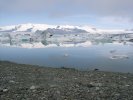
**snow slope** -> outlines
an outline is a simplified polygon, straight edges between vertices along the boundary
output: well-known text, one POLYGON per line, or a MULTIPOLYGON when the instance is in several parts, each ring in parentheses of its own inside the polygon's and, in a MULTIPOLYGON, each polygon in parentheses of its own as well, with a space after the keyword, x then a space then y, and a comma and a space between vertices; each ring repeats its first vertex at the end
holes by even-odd
POLYGON ((16 32, 25 31, 29 31, 34 32, 38 30, 45 30, 49 28, 53 28, 57 27, 53 25, 39 24, 22 24, 20 25, 16 25, 8 26, 0 27, 0 31, 5 31, 16 32))
POLYGON ((133 29, 100 29, 90 26, 87 25, 81 26, 65 25, 56 25, 40 24, 33 24, 30 23, 26 24, 22 24, 16 25, 6 26, 0 27, 0 32, 30 32, 43 31, 48 29, 55 30, 55 29, 57 30, 61 30, 60 32, 64 31, 69 32, 70 32, 76 29, 79 30, 81 30, 83 32, 84 30, 84 32, 86 31, 88 33, 95 34, 99 33, 97 34, 114 34, 129 33, 133 33, 133 29))
POLYGON ((105 33, 112 33, 110 32, 115 33, 122 33, 125 31, 123 30, 109 30, 105 29, 107 30, 103 29, 98 29, 94 27, 85 25, 86 26, 79 26, 65 25, 54 25, 40 24, 34 24, 28 23, 30 24, 24 24, 16 25, 8 26, 0 27, 0 31, 3 32, 1 31, 8 32, 20 32, 24 31, 25 33, 25 31, 30 32, 36 32, 38 30, 43 31, 49 29, 56 29, 68 31, 68 30, 70 31, 72 29, 78 29, 86 31, 89 33, 102 33, 100 34, 105 33))

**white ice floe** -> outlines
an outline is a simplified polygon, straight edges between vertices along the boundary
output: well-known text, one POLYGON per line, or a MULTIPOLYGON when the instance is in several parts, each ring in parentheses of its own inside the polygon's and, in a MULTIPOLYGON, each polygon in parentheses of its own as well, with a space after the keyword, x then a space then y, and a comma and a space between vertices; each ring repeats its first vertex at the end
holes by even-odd
POLYGON ((111 44, 118 45, 123 45, 123 42, 119 43, 121 42, 115 41, 111 44))
POLYGON ((65 44, 61 43, 60 42, 59 47, 74 47, 76 45, 72 44, 65 44))
POLYGON ((128 59, 129 58, 128 55, 113 55, 109 58, 112 59, 128 59))
POLYGON ((83 43, 79 43, 74 46, 78 47, 88 47, 92 45, 91 41, 87 41, 83 43))
POLYGON ((9 43, 5 44, 1 44, 0 42, 0 46, 3 47, 4 46, 5 47, 9 47, 11 45, 9 43))
POLYGON ((66 52, 64 55, 64 57, 68 57, 69 56, 66 52))
POLYGON ((36 43, 29 44, 31 43, 26 43, 20 44, 20 47, 25 48, 44 48, 45 46, 40 42, 36 43))

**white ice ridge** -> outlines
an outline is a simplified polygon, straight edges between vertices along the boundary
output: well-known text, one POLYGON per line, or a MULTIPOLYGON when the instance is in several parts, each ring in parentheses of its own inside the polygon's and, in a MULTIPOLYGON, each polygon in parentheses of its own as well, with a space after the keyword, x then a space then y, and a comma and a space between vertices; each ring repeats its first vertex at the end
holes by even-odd
POLYGON ((123 29, 100 29, 87 25, 78 26, 72 25, 55 25, 41 24, 35 24, 29 23, 27 24, 22 24, 16 25, 6 26, 0 27, 0 31, 8 31, 15 32, 26 31, 30 29, 32 33, 33 32, 34 32, 38 30, 42 30, 42 31, 47 29, 50 28, 67 29, 67 28, 74 29, 75 28, 84 30, 91 33, 102 33, 100 34, 105 33, 122 33, 126 31, 123 29))

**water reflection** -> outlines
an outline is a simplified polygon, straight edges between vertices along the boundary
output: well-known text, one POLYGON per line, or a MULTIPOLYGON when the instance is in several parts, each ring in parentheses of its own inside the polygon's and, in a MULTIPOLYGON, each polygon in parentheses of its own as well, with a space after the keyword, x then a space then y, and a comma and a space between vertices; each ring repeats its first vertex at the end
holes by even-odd
POLYGON ((45 66, 56 67, 73 67, 78 69, 87 70, 92 70, 96 68, 102 70, 110 71, 127 72, 133 72, 133 66, 132 68, 133 62, 133 46, 129 44, 125 45, 124 45, 120 43, 106 43, 108 44, 91 45, 93 46, 85 47, 76 47, 64 48, 60 47, 42 48, 35 49, 35 48, 30 49, 22 48, 4 47, 1 47, 0 50, 0 60, 6 60, 21 63, 29 64, 33 64, 45 66))

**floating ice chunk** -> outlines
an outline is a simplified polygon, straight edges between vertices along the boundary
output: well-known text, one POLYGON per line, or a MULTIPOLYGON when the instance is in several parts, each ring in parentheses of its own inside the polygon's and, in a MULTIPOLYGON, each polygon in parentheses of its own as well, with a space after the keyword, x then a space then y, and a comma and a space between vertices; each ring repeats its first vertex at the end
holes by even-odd
POLYGON ((9 47, 12 46, 8 43, 9 44, 0 44, 0 46, 5 46, 9 47))
POLYGON ((88 47, 92 45, 91 41, 87 41, 83 43, 80 43, 76 44, 76 47, 88 47))
POLYGON ((66 52, 64 55, 64 57, 68 57, 69 56, 66 52))
POLYGON ((60 44, 61 47, 74 47, 76 45, 72 44, 60 44))
POLYGON ((113 55, 109 58, 112 59, 127 59, 130 58, 126 55, 113 55))
POLYGON ((40 42, 36 43, 33 43, 33 47, 36 48, 43 48, 45 46, 40 42))
POLYGON ((45 48, 52 47, 57 47, 57 45, 55 44, 50 44, 46 46, 45 47, 45 48))
POLYGON ((23 48, 32 48, 33 46, 33 45, 28 43, 24 43, 19 45, 23 48))
POLYGON ((29 43, 23 43, 19 45, 23 48, 44 48, 44 45, 40 42, 36 43, 31 43, 33 44, 29 43))
POLYGON ((121 43, 117 41, 115 41, 111 44, 118 45, 123 45, 122 41, 121 43))

